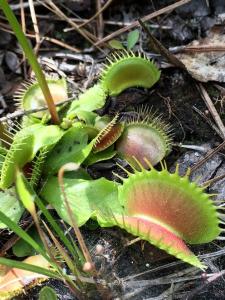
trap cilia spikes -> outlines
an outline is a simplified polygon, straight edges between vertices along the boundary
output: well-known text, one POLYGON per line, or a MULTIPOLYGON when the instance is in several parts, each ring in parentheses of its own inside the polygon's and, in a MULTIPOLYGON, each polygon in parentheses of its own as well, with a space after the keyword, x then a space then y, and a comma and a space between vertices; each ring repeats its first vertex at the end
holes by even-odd
MULTIPOLYGON (((25 111, 43 107, 45 106, 45 99, 39 84, 36 80, 32 79, 23 83, 22 84, 22 88, 16 91, 14 98, 14 99, 18 104, 19 108, 25 111)), ((67 100, 68 98, 67 84, 65 78, 57 79, 47 78, 49 79, 46 79, 48 86, 49 89, 51 93, 54 104, 67 100)), ((42 112, 33 113, 32 116, 39 118, 42 118, 46 113, 46 111, 40 111, 42 112)))
POLYGON ((129 119, 126 124, 123 132, 116 144, 116 149, 119 155, 128 161, 128 162, 135 163, 133 156, 146 168, 148 168, 148 164, 146 163, 145 158, 150 161, 153 166, 160 162, 167 155, 170 150, 172 140, 171 127, 163 121, 162 121, 160 116, 156 116, 156 114, 151 112, 151 109, 145 107, 141 107, 137 112, 136 116, 129 119))
POLYGON ((132 234, 140 237, 179 259, 200 268, 204 269, 204 266, 192 252, 190 251, 185 242, 192 244, 198 244, 207 243, 217 238, 222 231, 219 226, 222 222, 216 207, 208 194, 204 193, 204 188, 198 187, 195 182, 190 182, 187 174, 181 178, 179 175, 179 167, 177 167, 175 173, 169 173, 165 165, 162 164, 162 170, 158 171, 152 167, 149 161, 145 160, 151 170, 146 170, 138 160, 134 158, 139 169, 131 165, 135 173, 131 173, 120 166, 127 174, 128 178, 119 177, 124 183, 118 187, 118 196, 120 204, 124 207, 124 212, 122 216, 114 214, 113 216, 115 224, 125 229, 132 234))
POLYGON ((12 143, 7 151, 6 155, 5 155, 0 174, 0 189, 6 189, 10 187, 13 183, 15 179, 15 175, 16 167, 23 168, 27 163, 32 161, 38 152, 42 149, 48 150, 63 136, 63 131, 56 125, 52 125, 46 126, 40 123, 36 124, 23 128, 19 130, 14 134, 12 143))
POLYGON ((118 113, 99 133, 96 138, 96 141, 93 148, 93 152, 96 153, 102 151, 106 149, 116 142, 116 141, 120 136, 122 133, 124 128, 124 124, 122 123, 117 122, 119 117, 118 113))
POLYGON ((147 59, 145 55, 139 53, 137 56, 131 51, 122 50, 124 51, 114 52, 110 57, 107 58, 108 63, 103 70, 101 80, 103 88, 107 91, 110 96, 115 96, 119 94, 124 90, 130 87, 137 87, 150 88, 159 80, 160 76, 160 72, 156 66, 153 62, 147 59))

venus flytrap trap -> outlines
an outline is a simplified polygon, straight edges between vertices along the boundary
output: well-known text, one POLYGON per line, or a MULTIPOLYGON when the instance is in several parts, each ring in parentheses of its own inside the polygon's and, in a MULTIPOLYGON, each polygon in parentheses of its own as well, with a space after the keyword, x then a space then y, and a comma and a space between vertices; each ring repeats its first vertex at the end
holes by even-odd
POLYGON ((151 162, 153 166, 163 160, 170 150, 172 140, 171 127, 163 121, 160 117, 153 114, 151 112, 148 108, 144 107, 137 111, 137 115, 126 122, 124 130, 120 138, 116 143, 116 149, 119 155, 128 161, 134 164, 135 162, 134 157, 141 162, 142 165, 147 168, 149 167, 145 160, 146 159, 151 162))
POLYGON ((111 57, 107 57, 108 63, 102 73, 101 80, 103 88, 107 91, 110 96, 116 96, 126 89, 132 87, 137 87, 150 88, 159 80, 160 76, 160 72, 154 63, 146 58, 145 56, 140 54, 137 57, 133 52, 123 51, 120 52, 116 52, 111 55, 111 57))
MULTIPOLYGON (((27 82, 22 83, 23 87, 16 91, 14 98, 18 105, 19 109, 21 109, 25 111, 28 110, 28 111, 33 109, 38 108, 45 106, 45 99, 43 95, 42 91, 38 82, 34 80, 31 80, 27 82)), ((65 79, 63 78, 61 79, 46 79, 54 104, 56 104, 59 102, 67 100, 68 98, 67 84, 65 79)), ((45 115, 46 115, 46 111, 42 111, 40 112, 34 113, 33 112, 32 117, 41 118, 45 115)))

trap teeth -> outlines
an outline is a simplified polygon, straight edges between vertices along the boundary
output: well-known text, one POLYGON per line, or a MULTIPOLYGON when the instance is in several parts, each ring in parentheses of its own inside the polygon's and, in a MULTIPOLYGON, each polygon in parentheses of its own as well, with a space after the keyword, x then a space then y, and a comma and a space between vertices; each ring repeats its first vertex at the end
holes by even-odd
MULTIPOLYGON (((117 122, 118 118, 118 116, 117 114, 111 122, 110 122, 101 130, 96 138, 96 142, 93 148, 93 152, 98 152, 102 151, 106 149, 116 142, 121 135, 123 131, 124 127, 124 124, 117 122)), ((99 128, 103 127, 103 126, 107 119, 105 118, 101 121, 103 122, 98 122, 98 124, 99 128)))
MULTIPOLYGON (((32 80, 30 82, 23 84, 23 88, 18 90, 15 95, 14 98, 18 105, 22 110, 30 110, 43 107, 46 106, 46 102, 43 94, 41 89, 39 85, 36 81, 32 80)), ((62 101, 68 100, 67 85, 65 79, 61 78, 63 79, 47 79, 47 83, 54 102, 56 104, 62 101)), ((42 112, 37 112, 32 114, 32 116, 34 116, 38 118, 42 118, 46 113, 46 111, 40 111, 42 112)))
POLYGON ((135 56, 133 52, 121 51, 107 58, 108 64, 105 68, 102 73, 101 81, 103 86, 110 96, 115 96, 119 94, 126 89, 132 87, 137 87, 150 88, 159 80, 160 76, 160 72, 154 63, 143 56, 143 58, 141 55, 135 56))
POLYGON ((147 160, 154 166, 162 160, 166 156, 170 149, 171 141, 171 136, 167 132, 168 127, 157 118, 155 118, 150 121, 135 121, 125 126, 123 133, 119 139, 116 144, 116 149, 121 157, 122 157, 131 163, 137 165, 133 157, 134 157, 142 164, 145 169, 149 167, 145 160, 147 160))

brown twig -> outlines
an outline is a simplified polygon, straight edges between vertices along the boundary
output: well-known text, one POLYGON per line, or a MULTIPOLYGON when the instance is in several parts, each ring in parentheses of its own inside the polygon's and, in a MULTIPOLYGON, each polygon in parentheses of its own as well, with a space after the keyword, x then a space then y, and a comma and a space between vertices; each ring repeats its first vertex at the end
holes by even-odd
POLYGON ((209 186, 217 182, 218 181, 219 181, 225 178, 225 174, 224 174, 217 176, 203 183, 204 186, 209 186))
MULTIPOLYGON (((190 2, 192 0, 181 0, 174 3, 155 12, 148 14, 148 15, 141 18, 142 22, 145 22, 150 20, 162 14, 166 13, 175 9, 181 6, 190 2)), ((135 27, 136 27, 140 26, 138 21, 134 21, 131 25, 124 27, 110 34, 99 41, 95 43, 95 46, 101 45, 102 44, 131 29, 135 27)))
POLYGON ((156 53, 161 55, 165 58, 166 58, 168 62, 175 66, 186 70, 186 68, 184 64, 175 56, 167 49, 161 44, 161 42, 154 37, 148 28, 142 20, 138 20, 138 21, 147 34, 150 48, 156 53))
POLYGON ((114 1, 112 0, 108 0, 101 8, 101 1, 99 0, 97 0, 98 4, 97 8, 97 12, 90 18, 89 19, 84 21, 80 26, 79 24, 79 28, 80 28, 86 25, 96 18, 101 14, 102 14, 103 11, 108 8, 108 6, 114 1))
POLYGON ((225 46, 218 45, 218 46, 213 45, 211 45, 206 46, 185 46, 182 50, 181 52, 195 53, 196 52, 224 52, 225 50, 225 46))
MULTIPOLYGON (((45 36, 40 38, 44 40, 60 46, 72 51, 76 53, 80 53, 81 51, 80 49, 69 45, 57 39, 45 36)), ((15 33, 5 24, 1 22, 0 21, 1 30, 13 34, 15 33)), ((26 33, 26 37, 33 38, 35 39, 35 35, 34 34, 26 33)))
POLYGON ((204 87, 200 82, 197 86, 197 87, 200 92, 203 99, 215 122, 220 130, 224 139, 225 139, 225 127, 214 105, 209 95, 204 87))
POLYGON ((193 110, 201 116, 218 135, 223 139, 223 135, 222 135, 220 130, 219 129, 201 110, 200 111, 197 107, 193 106, 192 105, 193 110))
MULTIPOLYGON (((46 110, 49 108, 46 106, 42 106, 44 107, 41 107, 25 111, 16 111, 1 118, 0 117, 0 122, 7 122, 5 121, 13 119, 17 118, 34 113, 46 110)), ((66 103, 70 102, 74 100, 74 97, 72 97, 68 99, 57 103, 54 105, 59 106, 66 103)))
POLYGON ((81 35, 92 45, 105 54, 103 50, 93 43, 95 43, 97 39, 93 34, 92 34, 85 29, 80 29, 79 26, 68 17, 54 4, 52 0, 44 0, 46 1, 41 1, 43 5, 50 9, 52 11, 59 17, 64 20, 69 24, 81 35))
POLYGON ((35 53, 37 54, 41 39, 40 38, 39 28, 38 25, 36 16, 34 6, 33 0, 28 0, 30 9, 31 17, 33 24, 35 36, 36 41, 36 45, 34 49, 35 53))
POLYGON ((96 0, 97 20, 96 28, 97 30, 97 35, 100 40, 103 36, 104 30, 104 26, 103 15, 101 10, 102 8, 101 4, 101 0, 96 0))
POLYGON ((190 169, 190 173, 193 173, 195 171, 201 166, 208 160, 216 154, 225 147, 225 142, 224 140, 221 144, 214 149, 209 151, 203 159, 202 159, 197 163, 190 169))

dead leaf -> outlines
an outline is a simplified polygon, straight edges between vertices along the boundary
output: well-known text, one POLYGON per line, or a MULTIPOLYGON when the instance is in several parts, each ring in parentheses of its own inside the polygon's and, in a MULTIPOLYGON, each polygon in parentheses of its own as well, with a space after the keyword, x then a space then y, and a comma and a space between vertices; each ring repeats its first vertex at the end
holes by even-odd
POLYGON ((194 78, 202 82, 215 81, 221 82, 225 82, 225 36, 224 27, 214 26, 206 38, 204 38, 198 41, 194 41, 188 45, 184 49, 185 53, 180 54, 176 55, 179 60, 185 65, 187 70, 192 76, 194 78))
MULTIPOLYGON (((36 282, 38 283, 38 280, 42 280, 47 279, 47 277, 40 274, 39 274, 24 270, 15 268, 11 268, 4 276, 0 277, 0 299, 3 300, 11 299, 14 296, 19 294, 23 291, 24 287, 36 282)), ((23 262, 41 267, 45 268, 49 268, 50 266, 46 259, 40 255, 34 255, 36 256, 31 256, 25 259, 23 262)))

